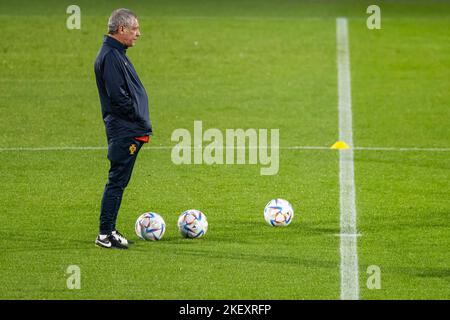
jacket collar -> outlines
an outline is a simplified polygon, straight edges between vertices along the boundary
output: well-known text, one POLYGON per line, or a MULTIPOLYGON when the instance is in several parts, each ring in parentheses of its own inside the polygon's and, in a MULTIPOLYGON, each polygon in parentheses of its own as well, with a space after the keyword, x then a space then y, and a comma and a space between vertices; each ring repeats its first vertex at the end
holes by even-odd
POLYGON ((119 50, 120 52, 125 53, 126 53, 126 51, 127 47, 121 43, 121 42, 110 36, 106 35, 104 37, 104 44, 115 48, 119 50))

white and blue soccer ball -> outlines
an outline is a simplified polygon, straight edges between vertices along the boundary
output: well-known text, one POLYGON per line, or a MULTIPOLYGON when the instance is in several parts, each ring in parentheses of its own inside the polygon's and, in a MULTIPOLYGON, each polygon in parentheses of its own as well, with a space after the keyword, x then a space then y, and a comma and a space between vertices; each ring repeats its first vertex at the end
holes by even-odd
POLYGON ((139 216, 135 224, 135 231, 137 235, 140 239, 154 241, 161 240, 164 235, 166 229, 166 225, 164 220, 159 214, 152 212, 148 212, 139 216))
POLYGON ((264 217, 267 223, 272 226, 276 227, 281 226, 287 226, 291 223, 294 216, 294 211, 292 205, 286 200, 278 198, 272 200, 265 206, 264 211, 264 217))
POLYGON ((202 211, 191 209, 184 212, 179 216, 178 223, 178 228, 181 235, 186 238, 198 238, 203 237, 206 233, 208 229, 208 222, 206 216, 202 211))

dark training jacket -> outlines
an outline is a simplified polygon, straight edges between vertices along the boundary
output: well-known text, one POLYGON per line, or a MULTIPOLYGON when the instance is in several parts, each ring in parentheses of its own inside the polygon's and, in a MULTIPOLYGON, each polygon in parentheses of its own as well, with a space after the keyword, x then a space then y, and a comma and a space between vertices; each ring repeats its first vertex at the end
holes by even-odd
POLYGON ((101 104, 103 120, 105 125, 106 133, 108 141, 122 138, 133 137, 138 137, 152 134, 152 127, 149 116, 148 103, 148 96, 132 64, 126 55, 126 51, 127 47, 123 45, 117 40, 109 36, 105 35, 103 43, 96 58, 94 68, 99 95, 101 104))

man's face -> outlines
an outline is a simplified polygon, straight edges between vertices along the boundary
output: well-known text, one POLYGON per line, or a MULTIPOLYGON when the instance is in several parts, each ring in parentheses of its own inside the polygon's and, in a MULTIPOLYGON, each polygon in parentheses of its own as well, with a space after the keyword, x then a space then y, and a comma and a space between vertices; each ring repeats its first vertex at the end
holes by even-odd
POLYGON ((133 23, 129 26, 128 27, 122 26, 119 27, 118 33, 119 39, 125 46, 130 47, 134 46, 137 39, 139 38, 140 34, 139 24, 137 19, 133 19, 133 23))

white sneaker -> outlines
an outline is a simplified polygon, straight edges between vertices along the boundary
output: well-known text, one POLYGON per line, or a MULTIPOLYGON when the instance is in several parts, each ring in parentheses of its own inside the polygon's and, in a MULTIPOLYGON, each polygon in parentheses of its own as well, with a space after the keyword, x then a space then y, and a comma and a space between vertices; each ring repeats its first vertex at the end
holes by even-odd
POLYGON ((100 247, 107 248, 111 248, 112 246, 112 245, 108 237, 109 236, 103 237, 102 238, 99 234, 96 239, 95 241, 95 245, 100 247))
POLYGON ((111 236, 115 238, 119 243, 125 246, 128 246, 128 241, 119 231, 115 230, 113 232, 112 230, 111 236))

